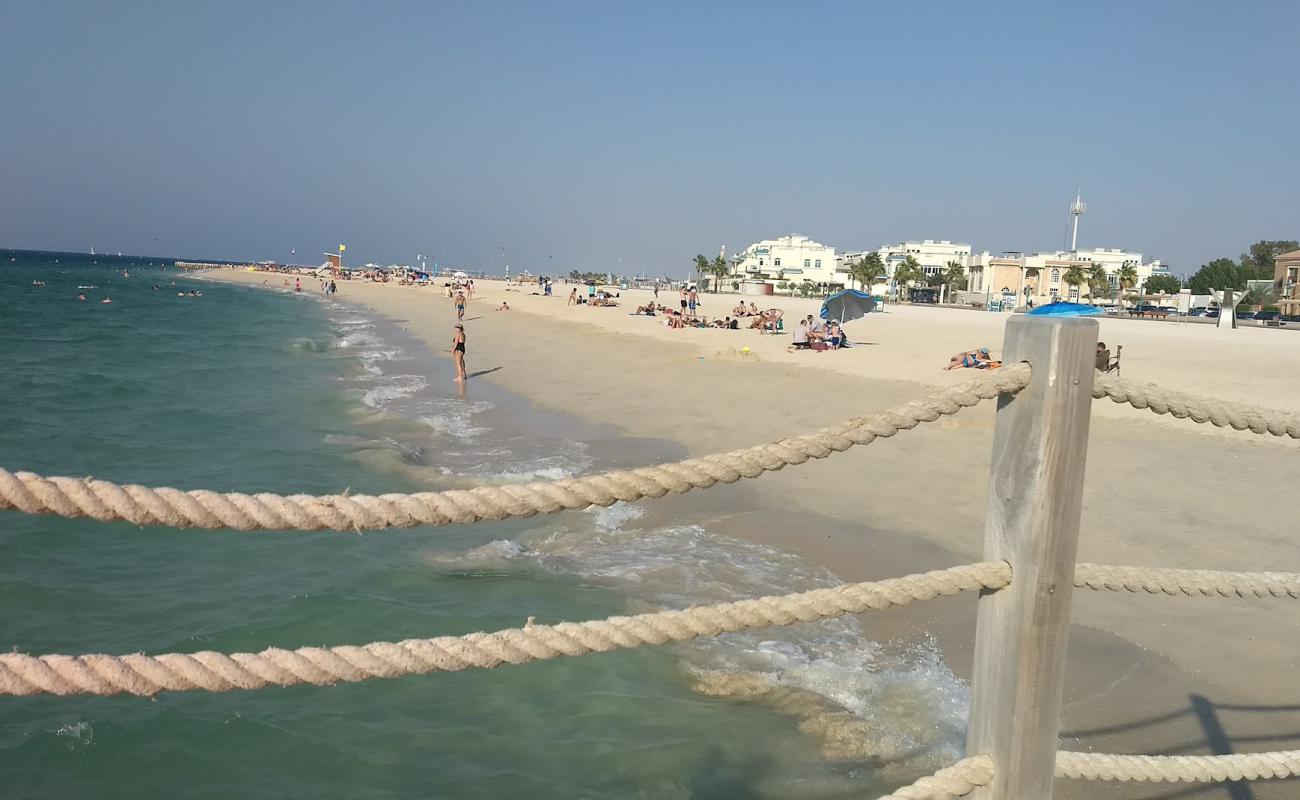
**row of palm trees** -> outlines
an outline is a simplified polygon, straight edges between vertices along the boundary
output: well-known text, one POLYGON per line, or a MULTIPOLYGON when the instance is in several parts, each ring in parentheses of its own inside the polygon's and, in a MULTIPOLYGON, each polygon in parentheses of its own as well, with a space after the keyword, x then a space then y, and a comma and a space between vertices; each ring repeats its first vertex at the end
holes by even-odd
MULTIPOLYGON (((950 291, 966 283, 965 269, 959 262, 953 261, 947 262, 944 272, 934 275, 927 275, 918 261, 913 256, 909 255, 895 267, 893 279, 899 287, 918 282, 926 282, 929 286, 946 285, 950 291)), ((849 277, 866 292, 873 285, 884 280, 887 276, 885 265, 878 253, 873 252, 867 254, 857 262, 850 265, 849 277)))
MULTIPOLYGON (((1086 271, 1080 265, 1073 265, 1067 269, 1061 277, 1062 281, 1075 289, 1086 284, 1089 288, 1090 298, 1110 298, 1110 287, 1109 275, 1102 265, 1094 265, 1086 271)), ((1122 291, 1128 291, 1138 284, 1137 270, 1131 265, 1123 265, 1116 273, 1117 281, 1122 291)))
POLYGON ((713 276, 713 288, 716 293, 722 281, 730 275, 731 267, 723 256, 719 255, 711 261, 704 255, 696 255, 695 261, 696 274, 713 276))

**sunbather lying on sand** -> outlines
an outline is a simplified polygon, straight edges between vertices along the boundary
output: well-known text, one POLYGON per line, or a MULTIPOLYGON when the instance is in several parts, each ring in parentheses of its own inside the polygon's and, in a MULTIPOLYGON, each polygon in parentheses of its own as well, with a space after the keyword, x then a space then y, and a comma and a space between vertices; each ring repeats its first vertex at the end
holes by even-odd
POLYGON ((974 350, 959 353, 951 357, 950 362, 944 369, 949 370, 960 368, 993 369, 1001 367, 1001 361, 992 359, 988 348, 978 348, 974 350))

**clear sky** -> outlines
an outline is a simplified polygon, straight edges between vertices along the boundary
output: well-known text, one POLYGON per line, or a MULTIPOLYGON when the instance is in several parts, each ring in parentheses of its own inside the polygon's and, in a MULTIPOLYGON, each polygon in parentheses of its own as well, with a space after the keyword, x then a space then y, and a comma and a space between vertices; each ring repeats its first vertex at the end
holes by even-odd
POLYGON ((1184 273, 1217 256, 1236 257, 1254 240, 1300 236, 1300 2, 869 3, 475 2, 0 2, 0 247, 232 258, 321 261, 320 252, 346 241, 348 261, 411 262, 419 252, 440 263, 491 269, 584 270, 686 274, 693 257, 796 231, 843 250, 914 238, 955 239, 995 252, 1066 247, 1067 205, 1078 187, 1090 207, 1081 224, 1080 245, 1134 248, 1184 273))

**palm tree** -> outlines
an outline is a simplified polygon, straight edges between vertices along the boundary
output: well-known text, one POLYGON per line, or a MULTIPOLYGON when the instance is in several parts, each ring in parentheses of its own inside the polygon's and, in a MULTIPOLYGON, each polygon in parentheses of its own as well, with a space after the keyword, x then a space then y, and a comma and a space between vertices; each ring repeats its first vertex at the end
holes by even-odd
POLYGON ((953 261, 949 261, 946 265, 946 269, 944 273, 944 282, 948 287, 949 295, 953 292, 958 284, 966 284, 966 278, 964 268, 959 262, 953 261))
POLYGON ((702 276, 710 271, 711 267, 711 263, 708 258, 701 254, 697 254, 694 260, 695 264, 696 280, 698 281, 702 276))
POLYGON ((909 255, 895 268, 894 279, 896 286, 900 288, 906 288, 911 282, 923 279, 924 275, 924 271, 917 260, 913 256, 909 255))
POLYGON ((1108 274, 1103 266, 1098 264, 1094 264, 1087 273, 1087 281, 1090 291, 1090 298, 1094 299, 1098 297, 1109 297, 1109 290, 1110 286, 1108 274))
POLYGON ((1076 297, 1079 286, 1087 282, 1087 276, 1083 271, 1081 267, 1076 264, 1069 267, 1062 277, 1063 282, 1074 288, 1076 297))
POLYGON ((870 292, 872 286, 886 274, 883 262, 878 253, 873 252, 866 255, 860 260, 850 265, 849 275, 851 279, 857 281, 864 292, 870 292))
POLYGON ((724 257, 720 253, 711 264, 710 271, 715 278, 714 283, 714 292, 717 293, 719 287, 722 282, 730 273, 730 268, 724 257))
POLYGON ((1125 264, 1118 270, 1117 275, 1121 289, 1125 290, 1133 288, 1138 283, 1138 277, 1136 269, 1130 264, 1125 264))

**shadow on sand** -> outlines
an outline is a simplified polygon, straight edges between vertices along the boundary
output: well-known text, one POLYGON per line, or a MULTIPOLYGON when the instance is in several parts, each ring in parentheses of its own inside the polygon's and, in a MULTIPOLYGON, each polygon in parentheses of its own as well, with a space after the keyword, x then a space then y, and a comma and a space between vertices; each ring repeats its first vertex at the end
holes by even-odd
MULTIPOLYGON (((1204 736, 1145 754, 1152 755, 1183 755, 1196 754, 1229 755, 1237 753, 1239 745, 1248 745, 1239 752, 1295 749, 1300 739, 1300 731, 1281 731, 1274 733, 1232 736, 1228 731, 1228 723, 1231 718, 1257 723, 1267 720, 1258 715, 1300 712, 1300 705, 1256 705, 1220 704, 1201 694, 1190 694, 1187 708, 1146 718, 1098 728, 1062 731, 1062 738, 1079 739, 1131 732, 1168 723, 1179 724, 1192 716, 1204 736)), ((1147 800, 1173 800, 1177 798, 1221 798, 1225 800, 1257 800, 1256 790, 1247 781, 1230 781, 1216 784, 1199 784, 1143 797, 1147 800)), ((1283 796, 1300 796, 1300 779, 1266 779, 1260 783, 1281 788, 1283 796)))

